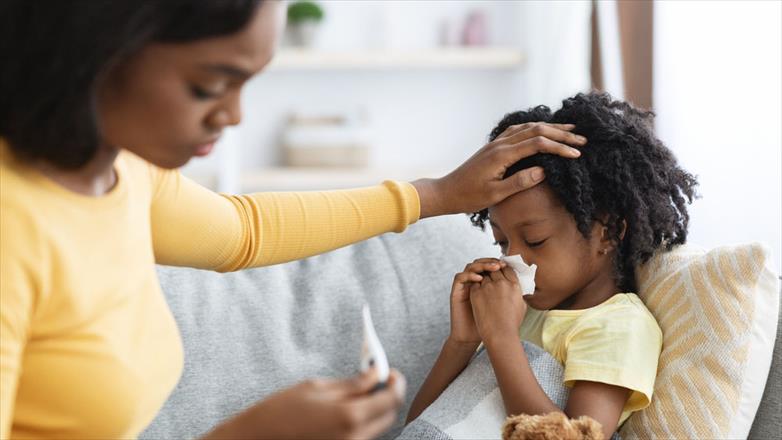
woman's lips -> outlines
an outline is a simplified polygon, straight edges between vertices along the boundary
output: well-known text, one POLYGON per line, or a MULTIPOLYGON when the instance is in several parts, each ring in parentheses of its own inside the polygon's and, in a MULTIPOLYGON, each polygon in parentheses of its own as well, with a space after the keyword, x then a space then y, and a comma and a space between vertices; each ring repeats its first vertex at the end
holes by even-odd
POLYGON ((216 142, 217 141, 213 141, 213 142, 202 145, 196 148, 195 152, 195 156, 204 157, 202 156, 207 156, 213 149, 216 142))

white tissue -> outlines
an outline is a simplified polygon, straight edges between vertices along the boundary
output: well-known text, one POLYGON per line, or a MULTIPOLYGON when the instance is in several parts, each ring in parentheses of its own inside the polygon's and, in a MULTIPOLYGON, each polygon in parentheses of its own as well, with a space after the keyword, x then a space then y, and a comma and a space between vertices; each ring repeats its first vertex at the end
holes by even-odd
POLYGON ((507 256, 503 255, 500 259, 508 264, 514 271, 520 283, 522 294, 526 296, 534 293, 535 287, 535 276, 537 268, 536 264, 528 265, 525 263, 520 255, 507 256))
POLYGON ((380 342, 373 325, 368 305, 365 304, 362 309, 363 325, 363 331, 364 335, 361 353, 361 371, 364 372, 373 366, 376 367, 379 383, 383 384, 388 380, 389 374, 389 366, 386 354, 380 342))

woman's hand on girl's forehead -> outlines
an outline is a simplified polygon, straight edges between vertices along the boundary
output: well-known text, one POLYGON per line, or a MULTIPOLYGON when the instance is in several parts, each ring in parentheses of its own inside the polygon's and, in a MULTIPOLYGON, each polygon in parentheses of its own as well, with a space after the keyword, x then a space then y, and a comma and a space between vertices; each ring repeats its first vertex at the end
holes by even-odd
POLYGON ((493 141, 485 145, 454 171, 443 177, 436 179, 423 179, 412 182, 419 194, 422 218, 438 215, 475 212, 493 205, 518 192, 535 186, 544 179, 543 168, 533 167, 519 172, 503 180, 503 175, 508 168, 519 160, 539 153, 554 154, 567 158, 577 159, 581 154, 579 150, 568 145, 581 146, 586 145, 586 138, 570 132, 576 127, 571 124, 527 123, 510 127, 493 141))

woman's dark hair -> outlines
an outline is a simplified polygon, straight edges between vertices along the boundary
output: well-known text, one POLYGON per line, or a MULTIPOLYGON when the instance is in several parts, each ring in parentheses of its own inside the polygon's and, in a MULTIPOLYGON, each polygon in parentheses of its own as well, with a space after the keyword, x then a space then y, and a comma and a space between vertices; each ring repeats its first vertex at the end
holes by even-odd
POLYGON ((58 0, 54 1, 2 0, 0 4, 0 59, 4 60, 0 73, 0 136, 6 138, 15 153, 29 159, 43 159, 59 167, 72 169, 81 167, 93 157, 100 141, 100 130, 96 112, 96 85, 106 70, 151 42, 184 42, 234 33, 247 24, 262 0, 58 0))
MULTIPOLYGON (((581 149, 582 155, 577 159, 567 159, 555 155, 539 154, 526 158, 512 165, 505 173, 505 178, 531 166, 542 166, 546 174, 545 184, 549 185, 575 219, 579 231, 588 238, 593 222, 598 221, 607 227, 610 238, 618 244, 613 264, 618 288, 628 292, 636 291, 634 270, 637 265, 645 262, 660 248, 669 249, 686 241, 689 217, 686 206, 696 197, 695 188, 697 184, 695 177, 679 167, 673 154, 653 133, 652 125, 653 113, 635 108, 627 103, 614 100, 607 94, 601 93, 583 94, 564 100, 561 109, 553 113, 546 105, 507 114, 492 131, 489 137, 492 141, 512 125, 533 122, 570 123, 577 125, 574 132, 586 136, 589 143, 581 149)), ((472 223, 483 228, 489 211, 484 209, 471 215, 472 223)))

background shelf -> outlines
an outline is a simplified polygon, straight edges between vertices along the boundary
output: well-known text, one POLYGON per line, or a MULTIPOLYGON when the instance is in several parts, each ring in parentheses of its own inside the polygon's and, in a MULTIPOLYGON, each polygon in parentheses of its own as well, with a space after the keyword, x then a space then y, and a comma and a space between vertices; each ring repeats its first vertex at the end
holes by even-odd
POLYGON ((425 69, 448 68, 475 69, 514 68, 522 66, 524 62, 524 55, 520 50, 506 47, 455 47, 409 51, 321 51, 301 49, 284 49, 277 53, 269 67, 269 71, 300 70, 352 70, 397 69, 425 69))

